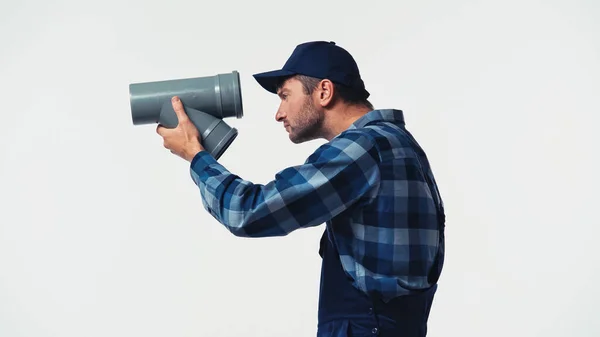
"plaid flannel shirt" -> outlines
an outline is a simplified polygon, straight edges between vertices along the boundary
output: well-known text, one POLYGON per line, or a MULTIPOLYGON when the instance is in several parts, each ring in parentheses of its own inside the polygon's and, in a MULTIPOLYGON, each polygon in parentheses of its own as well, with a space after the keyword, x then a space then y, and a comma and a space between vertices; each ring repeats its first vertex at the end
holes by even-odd
POLYGON ((274 179, 266 184, 254 184, 230 172, 206 151, 198 153, 191 162, 190 174, 200 191, 204 208, 234 235, 244 237, 263 237, 284 236, 297 229, 315 226, 326 223, 330 237, 337 245, 344 270, 353 278, 355 286, 366 293, 375 294, 386 300, 428 287, 437 282, 444 257, 444 223, 443 204, 425 154, 405 126, 402 110, 372 110, 357 120, 347 129, 320 147, 308 157, 304 164, 286 168, 275 174, 274 179))

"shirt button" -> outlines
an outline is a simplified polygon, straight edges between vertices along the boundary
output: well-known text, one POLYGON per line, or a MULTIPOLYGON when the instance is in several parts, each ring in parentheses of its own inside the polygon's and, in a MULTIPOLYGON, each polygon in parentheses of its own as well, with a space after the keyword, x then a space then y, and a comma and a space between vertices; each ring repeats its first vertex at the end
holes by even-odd
POLYGON ((373 334, 377 334, 378 332, 378 328, 373 328, 372 331, 373 334))
POLYGON ((373 308, 369 308, 369 314, 372 314, 373 312, 373 308))

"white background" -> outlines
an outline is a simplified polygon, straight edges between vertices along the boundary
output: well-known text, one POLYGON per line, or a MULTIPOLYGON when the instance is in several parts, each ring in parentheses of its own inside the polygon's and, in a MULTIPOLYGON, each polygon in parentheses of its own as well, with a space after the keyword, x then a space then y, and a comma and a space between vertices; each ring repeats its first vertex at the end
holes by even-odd
POLYGON ((241 133, 220 161, 235 174, 257 183, 267 183, 280 169, 301 163, 322 141, 292 145, 283 127, 273 119, 279 99, 260 88, 250 75, 281 67, 296 45, 309 40, 333 40, 354 54, 376 107, 404 109, 408 127, 427 150, 447 206, 447 262, 430 318, 429 336, 600 336, 598 312, 600 266, 598 202, 598 123, 600 83, 600 5, 597 1, 373 1, 359 5, 341 1, 152 1, 2 1, 0 8, 0 95, 2 99, 0 145, 0 337, 140 336, 311 336, 315 334, 319 271, 318 240, 324 227, 297 231, 284 238, 244 239, 233 237, 202 208, 200 196, 189 175, 188 164, 164 149, 154 125, 132 126, 128 90, 128 83, 211 75, 237 70, 241 73, 245 117, 226 121, 241 133))

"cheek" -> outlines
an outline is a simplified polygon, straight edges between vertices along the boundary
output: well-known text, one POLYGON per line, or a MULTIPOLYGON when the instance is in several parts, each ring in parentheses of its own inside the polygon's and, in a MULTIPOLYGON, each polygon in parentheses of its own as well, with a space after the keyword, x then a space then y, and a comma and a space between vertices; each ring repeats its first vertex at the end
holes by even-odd
POLYGON ((287 109, 291 111, 296 114, 299 114, 303 112, 303 111, 306 107, 307 101, 300 97, 298 97, 293 100, 288 102, 288 104, 287 109))
POLYGON ((284 101, 281 103, 281 107, 282 111, 284 111, 287 118, 292 118, 296 115, 298 110, 297 105, 295 102, 288 100, 289 101, 284 101))

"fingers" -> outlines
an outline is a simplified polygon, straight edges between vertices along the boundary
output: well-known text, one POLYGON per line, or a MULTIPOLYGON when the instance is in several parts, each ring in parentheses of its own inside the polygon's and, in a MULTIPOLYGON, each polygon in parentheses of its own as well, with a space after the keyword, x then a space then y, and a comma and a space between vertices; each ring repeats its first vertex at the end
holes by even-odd
POLYGON ((166 127, 160 124, 158 124, 156 128, 156 133, 162 137, 165 138, 170 136, 174 131, 174 129, 166 127))
POLYGON ((164 136, 164 135, 166 128, 163 126, 159 124, 158 124, 156 128, 157 135, 158 133, 160 136, 164 136))
POLYGON ((174 96, 172 99, 172 105, 178 119, 178 121, 182 121, 187 119, 188 117, 181 101, 178 96, 174 96))

